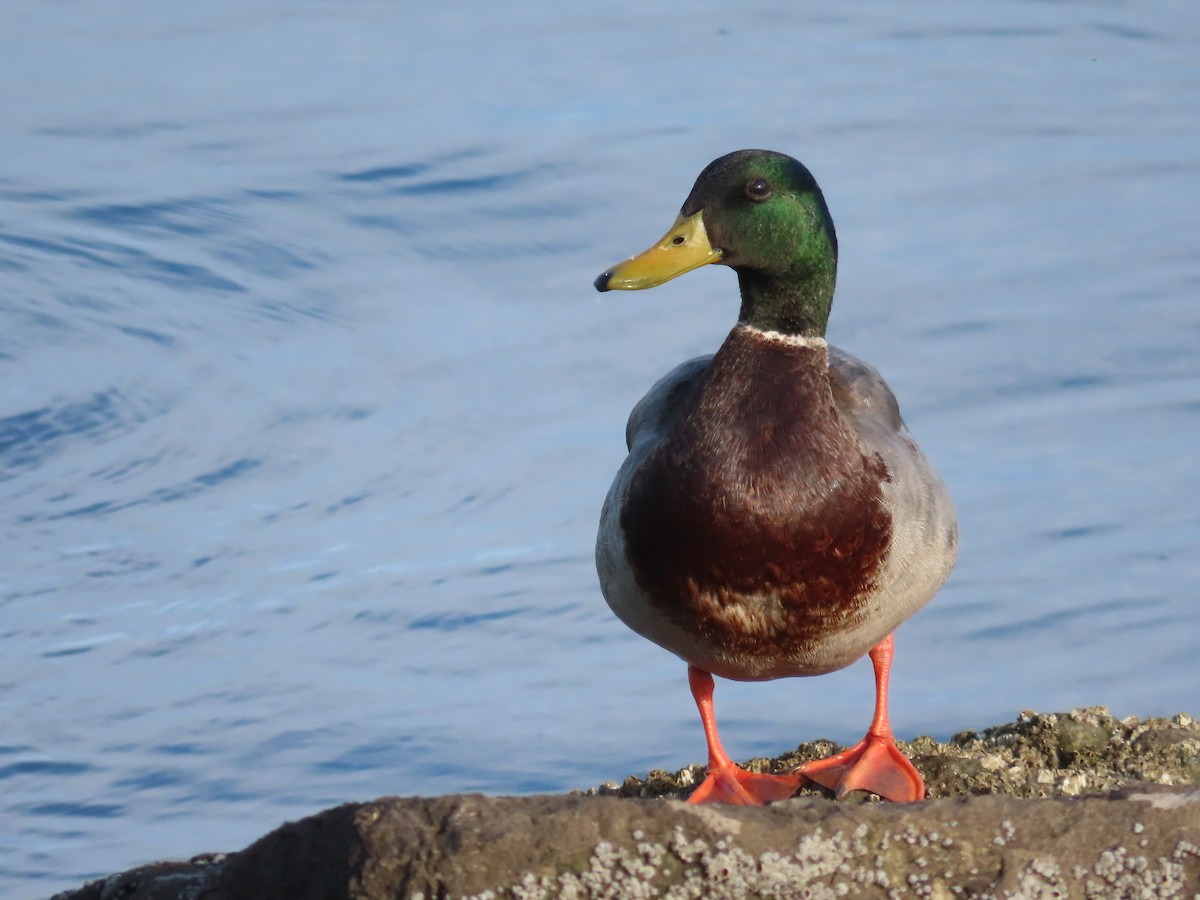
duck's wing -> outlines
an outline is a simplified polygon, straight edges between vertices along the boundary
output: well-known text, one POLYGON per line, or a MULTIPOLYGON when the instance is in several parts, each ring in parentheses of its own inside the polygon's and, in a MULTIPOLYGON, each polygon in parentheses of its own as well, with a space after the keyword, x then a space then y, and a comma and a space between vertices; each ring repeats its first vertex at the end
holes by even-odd
POLYGON ((934 595, 951 571, 957 554, 957 525, 954 507, 944 483, 917 445, 902 418, 894 394, 877 371, 868 364, 843 351, 830 347, 830 380, 834 401, 846 421, 850 423, 864 452, 882 459, 889 476, 883 487, 884 497, 893 519, 893 542, 885 572, 879 580, 881 593, 890 596, 889 605, 897 612, 897 622, 907 618, 934 595))
POLYGON ((634 407, 629 416, 626 431, 626 441, 629 452, 614 479, 602 508, 596 546, 596 564, 602 590, 609 605, 620 619, 634 631, 686 658, 687 654, 679 650, 681 637, 685 645, 691 638, 680 630, 640 586, 627 552, 623 523, 628 488, 644 461, 653 453, 676 420, 684 414, 699 390, 712 359, 711 355, 693 359, 679 365, 659 380, 634 407))
POLYGON ((664 433, 686 405, 685 401, 696 393, 713 356, 709 354, 689 360, 677 366, 655 383, 631 411, 626 428, 626 438, 627 448, 632 450, 636 444, 655 439, 664 433))
POLYGON ((868 421, 876 428, 894 433, 907 432, 895 396, 878 371, 869 364, 838 348, 829 346, 830 383, 835 403, 841 413, 857 423, 868 421))

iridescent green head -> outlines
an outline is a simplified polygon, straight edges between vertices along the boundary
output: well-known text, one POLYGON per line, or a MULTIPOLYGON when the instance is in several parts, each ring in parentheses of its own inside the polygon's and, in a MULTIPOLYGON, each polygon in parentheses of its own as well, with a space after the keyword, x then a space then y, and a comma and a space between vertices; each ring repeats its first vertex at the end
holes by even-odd
POLYGON ((834 226, 818 184, 805 166, 784 154, 760 150, 741 150, 716 159, 701 172, 674 225, 657 245, 603 273, 596 281, 597 290, 638 289, 655 286, 703 264, 718 263, 731 266, 738 274, 743 304, 738 321, 766 330, 814 336, 824 334, 836 281, 837 244, 834 226))

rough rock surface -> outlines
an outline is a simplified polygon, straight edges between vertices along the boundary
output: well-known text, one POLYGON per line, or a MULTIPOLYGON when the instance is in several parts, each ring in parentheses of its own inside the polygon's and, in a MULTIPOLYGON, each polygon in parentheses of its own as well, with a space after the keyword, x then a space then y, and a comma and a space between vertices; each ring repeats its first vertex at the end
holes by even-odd
MULTIPOLYGON (((841 897, 1096 897, 1192 898, 1200 894, 1200 725, 1190 718, 1115 721, 1098 707, 1055 716, 1025 713, 1017 723, 958 736, 945 745, 923 738, 908 745, 935 798, 919 804, 833 802, 815 791, 766 808, 692 807, 670 798, 696 781, 696 766, 565 796, 490 798, 476 795, 408 799, 390 798, 338 807, 281 827, 240 852, 147 866, 58 895, 57 900, 219 900, 440 898, 841 897)), ((760 767, 789 765, 831 749, 819 741, 760 767)))
MULTIPOLYGON (((943 744, 927 736, 898 744, 923 774, 929 799, 967 794, 997 794, 1028 798, 1066 796, 1110 791, 1135 783, 1200 784, 1200 722, 1182 712, 1171 719, 1113 719, 1105 707, 1088 707, 1061 714, 1022 713, 1015 722, 991 727, 982 732, 964 731, 943 744)), ((654 770, 643 779, 631 776, 620 786, 610 782, 589 792, 622 796, 685 796, 704 777, 704 767, 695 764, 674 773, 654 770)), ((813 741, 772 760, 760 758, 749 761, 746 766, 756 771, 783 771, 810 760, 824 758, 842 748, 829 741, 813 741)), ((828 796, 832 793, 812 783, 800 793, 828 796)), ((877 798, 862 793, 843 801, 878 802, 877 798)))

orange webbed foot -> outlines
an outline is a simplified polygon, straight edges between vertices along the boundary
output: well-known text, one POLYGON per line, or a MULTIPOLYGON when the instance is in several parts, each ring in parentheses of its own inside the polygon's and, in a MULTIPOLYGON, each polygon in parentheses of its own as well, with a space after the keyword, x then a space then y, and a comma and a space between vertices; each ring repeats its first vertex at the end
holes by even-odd
POLYGON ((789 798, 806 779, 797 774, 774 775, 749 772, 732 763, 710 770, 706 778, 686 801, 693 804, 717 802, 738 805, 761 805, 789 798))
POLYGON ((908 802, 924 799, 925 793, 923 779, 911 762, 900 752, 891 736, 868 735, 853 747, 826 759, 805 764, 794 770, 797 774, 834 791, 839 798, 852 791, 867 790, 893 802, 908 802))

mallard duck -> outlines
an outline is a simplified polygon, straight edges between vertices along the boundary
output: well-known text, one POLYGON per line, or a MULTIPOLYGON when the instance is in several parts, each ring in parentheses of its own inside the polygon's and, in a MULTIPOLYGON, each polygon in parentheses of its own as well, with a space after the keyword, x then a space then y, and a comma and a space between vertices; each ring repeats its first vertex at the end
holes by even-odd
POLYGON ((658 381, 633 409, 625 432, 628 452, 603 505, 596 551, 599 578, 606 601, 626 626, 684 659, 708 744, 708 772, 689 802, 765 803, 791 796, 807 778, 842 795, 860 788, 898 802, 924 798, 923 778, 896 746, 886 709, 894 630, 933 597, 956 561, 957 521, 947 490, 910 435, 891 390, 873 367, 827 344, 825 335, 836 278, 837 239, 823 194, 806 166, 782 153, 744 149, 716 159, 703 170, 665 237, 644 252, 603 272, 594 284, 599 291, 648 289, 705 264, 729 265, 737 273, 742 301, 738 321, 715 354, 684 362, 658 381), (721 746, 713 708, 713 676, 742 681, 818 675, 845 667, 868 652, 874 665, 876 693, 874 716, 863 740, 846 751, 783 774, 753 774, 735 765, 721 746))

